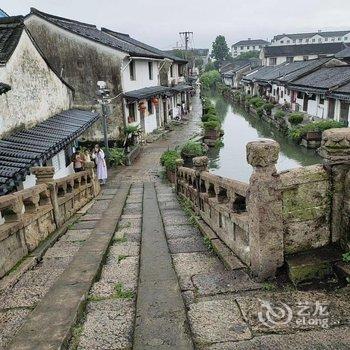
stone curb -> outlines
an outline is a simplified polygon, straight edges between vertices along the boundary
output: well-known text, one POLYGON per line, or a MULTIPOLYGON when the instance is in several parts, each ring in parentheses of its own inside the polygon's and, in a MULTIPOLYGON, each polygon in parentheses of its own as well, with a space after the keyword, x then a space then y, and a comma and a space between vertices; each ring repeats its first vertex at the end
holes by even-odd
POLYGON ((212 229, 205 223, 203 219, 199 219, 195 217, 195 220, 198 227, 203 236, 210 240, 213 247, 213 249, 216 254, 224 264, 226 268, 230 270, 243 269, 247 268, 234 254, 222 241, 212 229))
POLYGON ((130 188, 130 184, 123 184, 118 190, 118 192, 103 215, 106 219, 99 222, 89 238, 77 253, 71 263, 41 301, 30 315, 23 326, 19 331, 8 347, 9 350, 30 350, 63 349, 67 347, 71 335, 71 331, 83 309, 90 289, 100 271, 109 246, 111 242, 124 206, 130 188))

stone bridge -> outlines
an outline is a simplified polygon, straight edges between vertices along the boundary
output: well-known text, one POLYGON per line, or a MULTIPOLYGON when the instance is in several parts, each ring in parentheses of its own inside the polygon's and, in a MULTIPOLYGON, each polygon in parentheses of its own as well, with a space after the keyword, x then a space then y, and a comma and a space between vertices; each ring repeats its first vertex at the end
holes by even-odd
POLYGON ((175 191, 158 177, 160 155, 166 149, 180 144, 195 132, 200 115, 199 101, 195 99, 192 119, 167 137, 145 147, 142 155, 133 166, 110 172, 108 184, 100 190, 92 169, 61 180, 53 180, 51 169, 35 169, 40 183, 32 189, 1 198, 0 210, 5 221, 0 227, 1 273, 3 277, 0 282, 0 349, 26 349, 185 349, 218 350, 241 349, 346 349, 350 348, 349 329, 349 287, 338 288, 334 291, 317 290, 301 291, 296 287, 300 281, 311 277, 308 258, 315 251, 312 262, 322 266, 316 277, 331 277, 339 260, 340 247, 348 251, 349 225, 349 165, 350 135, 347 128, 325 132, 321 153, 325 160, 324 164, 279 173, 274 169, 280 148, 276 142, 266 140, 249 143, 247 147, 247 160, 255 169, 248 184, 212 175, 206 171, 207 158, 195 158, 193 170, 177 163, 175 191), (266 304, 273 306, 286 305, 289 319, 268 323, 266 304), (311 321, 299 322, 299 306, 309 304, 311 321), (282 265, 287 265, 295 284, 274 277, 279 275, 282 265), (319 304, 329 306, 328 313, 320 313, 319 304))

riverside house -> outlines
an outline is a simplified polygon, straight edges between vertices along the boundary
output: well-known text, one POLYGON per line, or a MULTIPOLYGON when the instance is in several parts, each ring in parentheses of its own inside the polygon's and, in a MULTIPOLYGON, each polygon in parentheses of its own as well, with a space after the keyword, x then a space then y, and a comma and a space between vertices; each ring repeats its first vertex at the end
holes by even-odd
POLYGON ((24 22, 23 16, 0 18, 0 25, 0 187, 0 196, 13 191, 27 188, 35 185, 36 179, 30 172, 30 167, 44 165, 53 166, 55 170, 54 178, 60 178, 73 173, 70 157, 73 151, 75 140, 93 124, 98 118, 99 114, 80 110, 72 109, 74 91, 72 87, 66 83, 45 58, 24 22))
POLYGON ((305 61, 318 58, 325 57, 332 57, 339 52, 345 49, 346 45, 341 42, 335 43, 318 44, 287 45, 281 46, 267 46, 262 49, 260 53, 260 57, 263 66, 275 66, 281 64, 285 62, 289 63, 297 61, 305 61))
MULTIPOLYGON (((115 140, 119 138, 125 126, 139 124, 144 132, 148 133, 164 125, 171 117, 170 112, 176 104, 186 98, 186 92, 191 88, 184 83, 186 61, 167 54, 162 51, 140 42, 125 34, 115 32, 104 28, 100 30, 94 25, 56 16, 42 12, 32 8, 30 13, 26 18, 25 22, 33 36, 49 61, 65 80, 74 87, 76 94, 76 104, 81 105, 85 108, 96 108, 96 93, 98 81, 105 81, 111 93, 112 101, 108 121, 108 131, 110 139, 115 140)), ((97 125, 93 133, 88 137, 98 140, 102 139, 101 127, 97 125)))
POLYGON ((249 73, 242 79, 242 83, 245 93, 264 97, 287 107, 294 111, 303 111, 313 118, 327 119, 333 119, 347 123, 350 119, 349 109, 350 93, 350 65, 341 60, 333 58, 321 58, 313 60, 288 63, 283 63, 277 66, 266 66, 249 73))

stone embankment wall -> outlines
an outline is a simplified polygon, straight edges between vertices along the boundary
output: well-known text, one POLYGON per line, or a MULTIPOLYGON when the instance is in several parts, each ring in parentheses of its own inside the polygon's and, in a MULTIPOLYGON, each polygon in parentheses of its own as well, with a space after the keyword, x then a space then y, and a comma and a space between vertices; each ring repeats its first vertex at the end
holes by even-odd
POLYGON ((349 235, 350 189, 345 185, 350 183, 350 129, 330 129, 324 133, 320 153, 325 159, 324 164, 299 168, 278 173, 275 166, 279 155, 279 144, 269 139, 247 143, 247 162, 255 168, 248 184, 210 174, 207 170, 208 159, 204 157, 194 158, 193 169, 186 168, 179 162, 176 172, 176 189, 179 194, 190 201, 194 210, 233 252, 250 268, 253 275, 262 280, 274 276, 278 268, 282 266, 287 255, 310 250, 336 243, 348 250, 349 235))
POLYGON ((99 183, 94 173, 93 167, 93 163, 88 163, 86 171, 70 175, 64 178, 53 180, 54 171, 54 167, 39 167, 31 169, 38 179, 38 185, 31 188, 0 197, 0 212, 3 219, 0 225, 0 278, 6 274, 19 262, 28 254, 34 250, 43 241, 88 202, 99 193, 100 188, 99 183))

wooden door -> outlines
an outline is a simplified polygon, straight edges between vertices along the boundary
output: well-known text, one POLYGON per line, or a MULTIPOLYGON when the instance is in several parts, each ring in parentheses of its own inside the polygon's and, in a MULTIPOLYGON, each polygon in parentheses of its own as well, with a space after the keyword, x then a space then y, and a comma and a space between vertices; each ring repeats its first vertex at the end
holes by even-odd
POLYGON ((331 98, 329 98, 328 107, 328 119, 334 119, 335 111, 335 100, 331 98))

